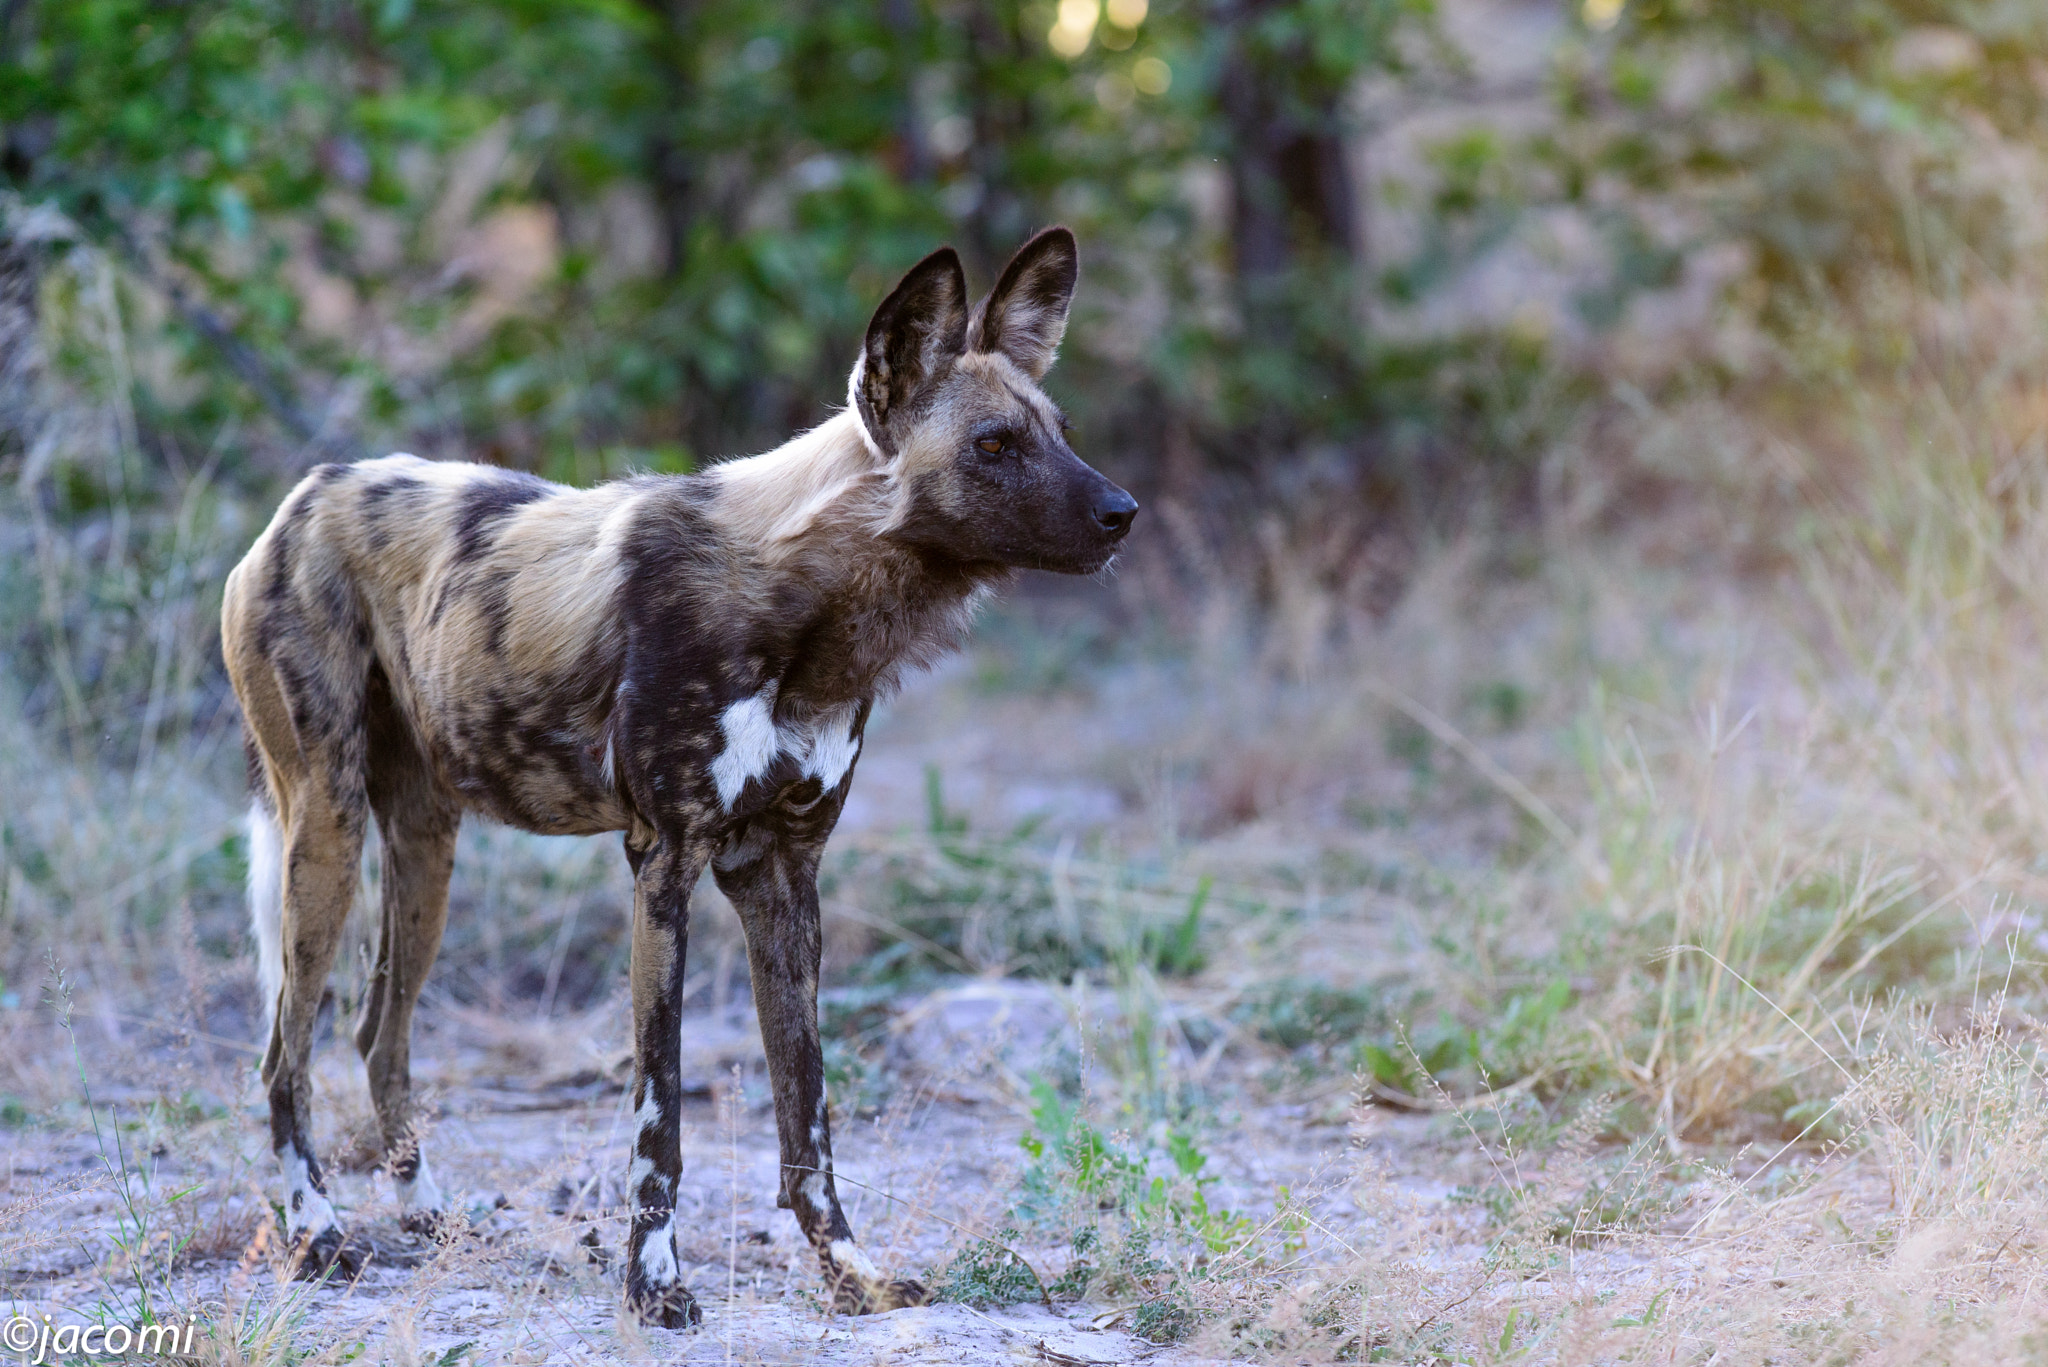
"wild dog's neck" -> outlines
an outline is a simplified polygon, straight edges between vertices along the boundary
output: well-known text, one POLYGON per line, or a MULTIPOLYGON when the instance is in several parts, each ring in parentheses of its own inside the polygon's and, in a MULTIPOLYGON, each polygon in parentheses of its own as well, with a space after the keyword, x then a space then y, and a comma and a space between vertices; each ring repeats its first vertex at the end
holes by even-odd
POLYGON ((904 672, 932 664, 962 643, 977 600, 1008 576, 1001 566, 956 563, 906 546, 888 535, 902 491, 885 458, 869 441, 856 414, 849 410, 769 453, 713 467, 713 515, 731 544, 771 582, 760 586, 769 601, 804 604, 794 635, 802 658, 793 661, 789 689, 829 702, 890 691, 904 672))
POLYGON ((769 452, 716 465, 707 473, 715 489, 714 516, 732 544, 772 564, 802 552, 806 543, 856 525, 879 529, 890 517, 891 480, 887 459, 869 441, 857 415, 847 410, 769 452))

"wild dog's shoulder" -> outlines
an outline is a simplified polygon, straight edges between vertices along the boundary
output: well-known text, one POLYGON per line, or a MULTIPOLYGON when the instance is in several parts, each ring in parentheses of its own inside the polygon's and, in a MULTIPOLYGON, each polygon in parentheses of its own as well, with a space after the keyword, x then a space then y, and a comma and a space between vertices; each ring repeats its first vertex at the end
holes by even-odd
POLYGON ((705 475, 687 476, 635 476, 598 487, 614 494, 609 540, 628 579, 650 613, 666 612, 679 594, 697 599, 729 576, 737 562, 745 559, 744 548, 720 526, 714 514, 714 487, 705 475))
POLYGON ((632 652, 646 670, 723 671, 734 662, 760 653, 753 639, 770 607, 771 587, 777 576, 764 573, 752 548, 733 536, 716 515, 716 486, 704 476, 625 481, 628 493, 609 522, 624 590, 619 601, 632 652))

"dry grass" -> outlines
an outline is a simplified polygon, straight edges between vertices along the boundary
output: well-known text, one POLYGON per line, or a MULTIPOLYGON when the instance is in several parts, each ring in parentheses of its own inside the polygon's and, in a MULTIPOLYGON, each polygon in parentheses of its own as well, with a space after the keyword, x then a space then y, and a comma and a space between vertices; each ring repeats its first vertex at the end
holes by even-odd
MULTIPOLYGON (((944 1268, 989 1235, 1088 1301, 1057 1318, 955 1307, 902 1330, 935 1361, 1051 1336, 1072 1356, 1137 1355, 1133 1341, 1085 1323, 1191 1334, 1184 1352, 1287 1361, 2022 1361, 2042 1331, 2039 1172, 2048 1154, 2041 1048, 2048 754, 2048 489, 2039 322, 1990 317, 1914 351, 1924 318, 1883 318, 1911 361, 1886 378, 1815 374, 1798 405, 1713 397, 1612 404, 1551 459, 1538 526, 1393 548, 1279 512, 1232 557, 1180 513, 1123 583, 1128 621, 1165 621, 1145 643, 1110 647, 1094 620, 1016 610, 991 622, 976 653, 878 718, 853 819, 828 868, 834 1084, 860 1228, 898 1264, 944 1268), (1000 1027, 977 1025, 974 991, 1003 1002, 1000 1027)), ((5 494, 0 842, 0 1273, 20 1301, 87 1313, 145 1292, 200 1309, 204 1361, 441 1360, 467 1336, 493 1356, 862 1360, 897 1330, 830 1323, 805 1306, 809 1267, 764 1204, 773 1151, 736 927, 713 896, 697 919, 691 1068, 713 1097, 692 1140, 699 1285, 715 1328, 687 1342, 622 1326, 584 1236, 616 1241, 625 871, 611 846, 472 829, 463 841, 454 925, 419 1049, 442 1167, 482 1194, 477 1236, 341 1292, 281 1284, 250 1058, 251 1007, 238 913, 240 772, 207 637, 220 574, 263 510, 205 457, 154 465, 135 446, 118 325, 83 254, 52 323, 89 363, 49 377, 49 438, 5 494), (77 980, 75 1029, 95 1113, 41 988, 51 948, 77 980)), ((327 1150, 347 1159, 364 1116, 359 1076, 337 1048, 321 1076, 327 1150)), ((346 1204, 381 1231, 389 1211, 363 1152, 340 1166, 346 1204)))

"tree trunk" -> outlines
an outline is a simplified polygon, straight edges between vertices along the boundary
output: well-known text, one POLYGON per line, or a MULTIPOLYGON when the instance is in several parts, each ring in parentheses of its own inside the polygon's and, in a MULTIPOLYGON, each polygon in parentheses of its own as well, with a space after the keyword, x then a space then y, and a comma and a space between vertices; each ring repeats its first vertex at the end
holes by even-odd
POLYGON ((995 3, 968 6, 967 79, 962 84, 974 135, 967 160, 980 186, 980 197, 963 224, 971 278, 993 283, 993 276, 1036 224, 1026 189, 1018 186, 1010 149, 1028 145, 1033 121, 1028 98, 1007 75, 1013 67, 1030 60, 1015 4, 995 3))
POLYGON ((1231 147, 1234 264, 1241 284, 1258 288, 1314 255, 1332 254, 1345 261, 1355 260, 1359 248, 1357 203, 1340 130, 1342 92, 1289 91, 1280 84, 1286 79, 1284 59, 1255 51, 1252 26, 1287 0, 1231 0, 1221 11, 1229 39, 1218 93, 1231 147))
POLYGON ((40 392, 44 361, 39 328, 38 303, 43 247, 19 231, 20 210, 0 203, 0 462, 26 458, 42 429, 43 415, 40 392))
POLYGON ((661 221, 667 278, 673 280, 683 273, 687 259, 689 240, 697 216, 700 181, 696 155, 688 136, 688 125, 695 92, 695 58, 698 36, 698 17, 693 0, 644 0, 657 25, 650 52, 655 69, 664 84, 663 104, 654 113, 643 154, 645 170, 661 221))

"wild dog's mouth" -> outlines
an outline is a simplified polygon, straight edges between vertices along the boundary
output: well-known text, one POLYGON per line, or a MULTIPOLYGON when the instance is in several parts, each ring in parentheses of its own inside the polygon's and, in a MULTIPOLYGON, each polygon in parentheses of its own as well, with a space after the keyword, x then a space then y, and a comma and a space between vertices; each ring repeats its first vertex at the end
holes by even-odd
POLYGON ((1110 569, 1118 560, 1121 547, 1113 547, 1091 563, 1079 568, 1074 572, 1085 575, 1092 575, 1102 573, 1110 569))
POLYGON ((1053 573, 1077 576, 1089 576, 1105 571, 1116 561, 1121 547, 1113 546, 1097 554, 1083 555, 1054 555, 1040 554, 1021 560, 1018 567, 1053 573))

